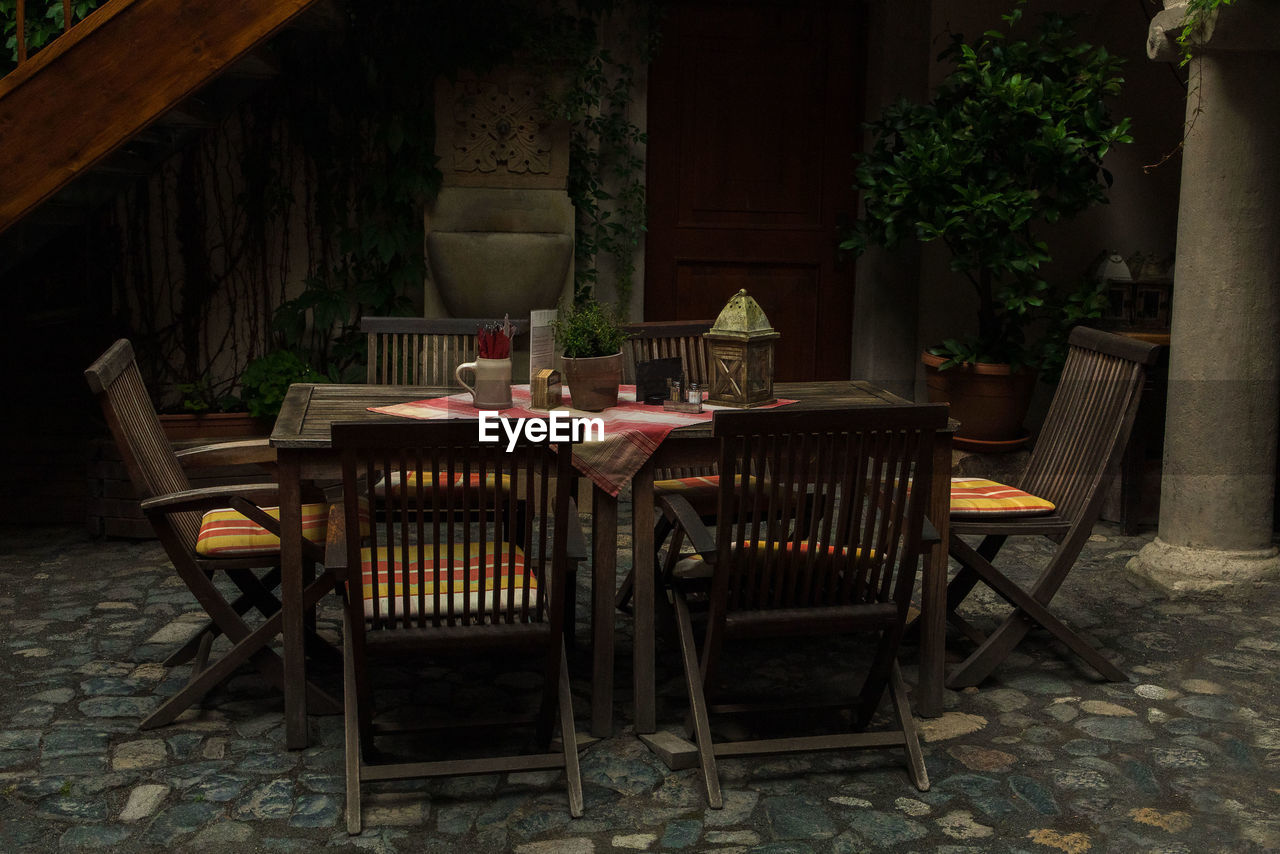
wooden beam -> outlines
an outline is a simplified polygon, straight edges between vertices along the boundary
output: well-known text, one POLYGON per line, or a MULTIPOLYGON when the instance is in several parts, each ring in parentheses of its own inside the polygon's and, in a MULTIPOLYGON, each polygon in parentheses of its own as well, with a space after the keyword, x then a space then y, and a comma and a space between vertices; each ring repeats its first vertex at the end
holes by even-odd
POLYGON ((111 0, 0 82, 0 233, 41 202, 189 96, 313 4, 317 0, 240 0, 234 3, 210 3, 205 0, 111 0))

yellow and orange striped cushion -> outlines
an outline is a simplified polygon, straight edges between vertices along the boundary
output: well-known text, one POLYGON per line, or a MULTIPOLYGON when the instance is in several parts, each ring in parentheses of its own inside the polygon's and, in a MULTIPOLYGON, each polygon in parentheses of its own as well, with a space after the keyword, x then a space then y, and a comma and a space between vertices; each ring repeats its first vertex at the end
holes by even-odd
MULTIPOLYGON (((703 556, 699 554, 693 554, 681 559, 674 568, 675 574, 687 577, 705 572, 698 569, 698 565, 703 562, 703 556)), ((799 552, 806 555, 810 548, 810 543, 802 540, 799 544, 799 552)), ((769 548, 770 544, 766 541, 756 541, 757 548, 763 550, 769 548)), ((792 552, 794 545, 790 540, 783 544, 785 552, 792 552)), ((825 550, 828 555, 835 555, 835 545, 828 545, 825 550)), ((869 559, 873 561, 876 559, 876 553, 873 548, 868 554, 869 559)), ((848 556, 848 547, 841 547, 841 556, 848 556)), ((855 549, 855 559, 862 557, 862 549, 855 549)), ((746 550, 749 546, 749 542, 743 542, 739 548, 746 550)), ((773 542, 772 546, 775 550, 779 544, 773 542)))
POLYGON ((952 477, 951 481, 950 512, 953 517, 962 518, 987 517, 995 515, 1024 516, 1045 515, 1056 509, 1053 503, 1016 488, 985 479, 952 477))
MULTIPOLYGON (((658 480, 654 482, 655 495, 670 494, 680 494, 692 500, 693 495, 714 497, 718 491, 720 479, 718 475, 706 475, 658 480)), ((756 477, 752 476, 749 481, 754 482, 756 477)))
MULTIPOLYGON (((473 613, 480 609, 493 611, 496 574, 500 608, 506 607, 508 579, 514 575, 513 607, 518 609, 523 601, 526 578, 529 589, 529 608, 535 607, 538 600, 538 578, 525 572, 525 556, 522 548, 505 543, 485 542, 483 593, 482 597, 479 569, 481 565, 480 543, 472 542, 468 551, 460 542, 453 545, 449 567, 442 566, 440 571, 449 571, 454 588, 450 590, 448 576, 440 579, 440 613, 447 613, 452 598, 454 614, 461 614, 467 599, 466 607, 473 613), (510 551, 514 549, 514 560, 510 560, 510 551)), ((422 548, 425 566, 422 586, 418 582, 417 564, 411 562, 406 574, 398 548, 377 547, 377 591, 374 590, 374 554, 371 548, 362 548, 362 577, 365 615, 374 617, 374 597, 378 597, 379 613, 385 616, 389 610, 388 595, 395 597, 394 609, 396 614, 403 614, 404 585, 407 577, 410 598, 409 611, 411 615, 436 613, 437 572, 434 566, 435 550, 431 544, 424 544, 422 548), (417 601, 420 592, 424 602, 417 601)), ((416 549, 410 548, 410 558, 416 558, 416 549)))
MULTIPOLYGON (((204 514, 196 545, 196 553, 205 557, 238 557, 271 555, 279 553, 280 542, 277 536, 232 508, 210 510, 204 514)), ((317 543, 324 543, 327 526, 327 504, 313 503, 302 506, 302 531, 306 538, 317 543)), ((264 511, 274 518, 279 519, 279 507, 264 507, 264 511)))
MULTIPOLYGON (((447 472, 440 472, 440 482, 442 490, 450 485, 456 488, 462 488, 464 481, 464 473, 456 470, 450 480, 447 472)), ((402 485, 408 489, 411 498, 416 496, 419 478, 419 472, 407 472, 402 485)), ((437 472, 428 471, 423 473, 423 489, 425 497, 430 498, 435 484, 437 472)), ((402 484, 399 473, 393 473, 390 478, 392 499, 400 499, 402 484)), ((465 481, 470 489, 479 490, 481 483, 480 472, 470 472, 465 477, 465 481)), ((493 473, 487 473, 484 478, 485 490, 491 494, 497 481, 493 473)), ((503 474, 501 478, 501 488, 504 493, 510 489, 510 476, 503 474)))

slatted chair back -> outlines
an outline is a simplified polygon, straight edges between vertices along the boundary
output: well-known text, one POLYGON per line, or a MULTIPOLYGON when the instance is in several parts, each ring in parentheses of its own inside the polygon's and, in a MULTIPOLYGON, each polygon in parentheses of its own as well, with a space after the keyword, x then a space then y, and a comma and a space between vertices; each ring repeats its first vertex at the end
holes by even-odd
POLYGON ((1083 521, 1091 525, 1100 507, 1103 482, 1122 456, 1138 406, 1146 370, 1158 359, 1158 346, 1083 327, 1076 327, 1069 340, 1070 346, 1062 377, 1045 420, 1045 425, 1017 487, 1055 503, 1055 514, 1074 523, 1083 521))
POLYGON ((771 623, 780 628, 806 619, 805 610, 881 605, 885 615, 905 615, 914 579, 928 490, 912 484, 929 484, 934 433, 947 424, 946 408, 939 405, 885 407, 858 411, 716 413, 712 430, 719 444, 720 485, 718 510, 716 571, 711 592, 711 623, 750 623, 742 618, 754 611, 762 628, 771 623))
POLYGON ((709 330, 714 321, 710 320, 672 322, 662 321, 627 324, 622 328, 629 336, 623 345, 624 359, 624 382, 632 384, 635 380, 635 366, 637 362, 663 358, 680 358, 687 379, 705 386, 711 383, 711 364, 708 350, 702 335, 709 330))
MULTIPOLYGON (((112 435, 125 463, 138 498, 144 499, 190 489, 189 480, 168 439, 165 435, 136 363, 135 354, 129 341, 121 338, 84 372, 92 391, 99 400, 112 435)), ((196 510, 170 513, 166 519, 182 542, 193 548, 199 532, 202 514, 196 510)))
MULTIPOLYGON (((709 330, 714 320, 696 320, 672 322, 663 321, 626 324, 623 328, 629 336, 624 343, 624 383, 635 383, 637 362, 661 358, 679 358, 687 381, 709 387, 711 380, 711 362, 708 349, 702 334, 709 330)), ((655 479, 659 481, 670 479, 715 475, 715 469, 710 466, 685 466, 660 468, 655 473, 655 479)))
MULTIPOLYGON (((565 590, 569 515, 570 454, 553 452, 546 445, 519 445, 509 454, 504 443, 480 444, 473 420, 436 423, 334 425, 333 441, 342 454, 344 495, 362 494, 371 503, 385 498, 388 511, 372 528, 367 545, 352 537, 348 543, 348 567, 366 566, 366 585, 350 584, 350 597, 356 631, 385 632, 404 629, 535 627, 559 650, 563 619, 563 598, 552 593, 565 590), (377 584, 373 585, 369 559, 376 557, 377 584), (525 508, 542 508, 546 513, 525 512, 525 508), (388 484, 409 484, 409 488, 388 488, 388 484)), ((358 502, 346 501, 347 531, 359 531, 358 502)))
MULTIPOLYGON (((360 325, 361 331, 366 334, 368 347, 366 381, 371 384, 442 386, 462 388, 455 376, 456 365, 475 360, 477 356, 477 329, 482 325, 503 322, 499 319, 389 317, 363 317, 360 325)), ((529 321, 512 321, 519 331, 527 336, 529 321)))

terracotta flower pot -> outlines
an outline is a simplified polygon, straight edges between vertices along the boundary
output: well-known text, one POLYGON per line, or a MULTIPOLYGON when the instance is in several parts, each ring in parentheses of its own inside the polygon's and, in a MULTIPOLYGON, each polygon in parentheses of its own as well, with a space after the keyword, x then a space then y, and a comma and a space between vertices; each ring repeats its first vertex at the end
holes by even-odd
POLYGON ((1024 367, 1014 371, 1009 364, 971 363, 959 365, 941 371, 937 368, 948 359, 925 351, 921 358, 926 368, 926 380, 930 402, 942 402, 950 404, 951 416, 961 423, 955 438, 957 445, 972 450, 1000 451, 1017 449, 1026 443, 1027 433, 1023 426, 1037 378, 1037 371, 1024 367))
POLYGON ((621 351, 609 356, 578 358, 563 357, 565 378, 569 388, 573 408, 589 411, 598 411, 617 405, 618 389, 622 379, 623 359, 621 351))

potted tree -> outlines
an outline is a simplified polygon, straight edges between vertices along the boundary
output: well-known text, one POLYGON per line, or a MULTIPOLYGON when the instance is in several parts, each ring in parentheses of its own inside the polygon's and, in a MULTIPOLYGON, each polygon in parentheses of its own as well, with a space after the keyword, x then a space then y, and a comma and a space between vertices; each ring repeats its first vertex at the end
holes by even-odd
POLYGON ((627 335, 615 310, 602 305, 593 298, 589 297, 561 310, 553 324, 554 339, 562 354, 565 376, 575 408, 590 411, 599 411, 617 404, 618 388, 622 380, 623 362, 621 347, 627 335))
POLYGON ((859 254, 872 244, 892 249, 905 240, 942 241, 951 253, 950 269, 963 275, 978 298, 976 333, 951 337, 923 353, 932 399, 949 401, 962 424, 960 437, 985 442, 1017 441, 1033 389, 1039 356, 1026 342, 1025 327, 1042 318, 1050 303, 1049 287, 1039 271, 1050 259, 1048 246, 1034 230, 1042 224, 1059 222, 1105 200, 1111 177, 1101 160, 1114 145, 1129 142, 1129 119, 1113 119, 1105 101, 1120 91, 1120 59, 1078 40, 1066 18, 1045 14, 1037 31, 1022 41, 1011 37, 1022 17, 1021 5, 1003 18, 1011 32, 988 31, 973 45, 956 36, 940 58, 955 64, 928 104, 896 103, 868 126, 874 140, 856 170, 865 215, 852 226, 841 246, 859 254), (966 401, 967 387, 976 383, 977 402, 966 401))

